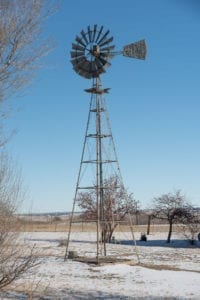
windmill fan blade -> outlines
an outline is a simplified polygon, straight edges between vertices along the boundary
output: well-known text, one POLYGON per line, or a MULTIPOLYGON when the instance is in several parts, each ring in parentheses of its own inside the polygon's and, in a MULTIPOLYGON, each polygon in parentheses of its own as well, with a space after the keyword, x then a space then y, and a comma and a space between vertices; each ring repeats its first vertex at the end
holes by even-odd
POLYGON ((113 37, 110 38, 105 40, 104 42, 100 43, 99 42, 100 47, 101 47, 112 42, 113 41, 113 37))
POLYGON ((91 64, 91 71, 93 72, 97 71, 97 67, 95 61, 92 61, 91 64))
POLYGON ((96 72, 97 76, 95 77, 97 77, 101 74, 106 72, 103 66, 99 67, 98 67, 96 72))
POLYGON ((108 46, 104 48, 101 48, 101 52, 105 52, 103 51, 107 52, 111 52, 109 51, 114 50, 115 46, 116 45, 111 45, 113 46, 108 46))
POLYGON ((74 68, 74 69, 79 68, 79 65, 83 64, 85 61, 86 60, 85 57, 79 57, 81 58, 72 59, 71 62, 74 68))
POLYGON ((108 35, 110 31, 108 29, 105 34, 103 36, 98 42, 99 45, 101 45, 101 44, 105 39, 107 35, 108 35))
POLYGON ((100 61, 99 58, 96 58, 95 60, 96 72, 96 76, 94 77, 98 77, 100 75, 98 74, 105 73, 106 72, 104 68, 104 66, 103 62, 100 61))
POLYGON ((72 49, 76 50, 85 51, 85 47, 83 47, 77 44, 72 43, 72 49))
POLYGON ((77 35, 75 40, 80 44, 85 47, 87 45, 82 41, 83 40, 79 37, 77 35))
POLYGON ((91 79, 92 77, 91 73, 82 71, 80 75, 88 79, 91 79))
POLYGON ((90 73, 87 72, 81 69, 77 69, 73 68, 79 75, 84 77, 90 79, 92 78, 90 73))
POLYGON ((71 61, 73 65, 73 69, 80 75, 87 78, 91 78, 90 71, 90 63, 84 58, 80 60, 75 60, 71 61))
POLYGON ((92 62, 88 62, 87 59, 82 66, 82 71, 84 75, 85 73, 86 77, 87 78, 91 78, 93 77, 93 73, 94 71, 92 69, 92 62))
POLYGON ((135 43, 134 43, 124 46, 123 50, 123 54, 124 56, 136 58, 141 59, 145 59, 146 57, 146 55, 147 49, 146 44, 144 39, 139 41, 135 43))
POLYGON ((100 56, 105 59, 106 59, 110 60, 114 55, 114 54, 106 52, 105 53, 101 52, 100 56))
POLYGON ((110 66, 111 64, 101 56, 98 57, 98 58, 102 64, 104 68, 106 68, 110 66))
POLYGON ((76 58, 77 57, 84 56, 84 52, 82 51, 71 51, 70 54, 71 54, 71 58, 76 58))
POLYGON ((103 26, 101 26, 101 27, 98 34, 96 39, 95 41, 97 44, 99 37, 100 37, 103 30, 103 26))
POLYGON ((93 33, 92 42, 94 42, 96 34, 97 29, 97 25, 95 23, 93 33))
POLYGON ((90 61, 89 63, 86 59, 82 64, 82 70, 87 71, 85 72, 90 72, 91 66, 90 61))
POLYGON ((86 38, 86 34, 82 29, 81 34, 87 46, 88 42, 87 37, 86 38))
POLYGON ((90 28, 90 26, 88 26, 88 30, 89 42, 93 41, 92 40, 92 32, 90 28))
POLYGON ((99 69, 103 67, 103 65, 99 59, 97 58, 95 58, 95 64, 98 70, 99 69))

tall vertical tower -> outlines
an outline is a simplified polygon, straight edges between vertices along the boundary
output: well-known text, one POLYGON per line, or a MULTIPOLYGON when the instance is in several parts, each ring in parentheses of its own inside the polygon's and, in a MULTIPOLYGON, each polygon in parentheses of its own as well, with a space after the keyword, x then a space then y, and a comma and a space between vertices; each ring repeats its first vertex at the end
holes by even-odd
POLYGON ((70 246, 70 241, 73 224, 77 224, 82 222, 95 225, 96 237, 95 241, 96 247, 95 256, 97 264, 102 256, 107 256, 107 242, 109 242, 113 231, 120 222, 123 216, 129 212, 130 200, 126 194, 123 183, 108 115, 106 105, 105 96, 108 92, 110 88, 103 88, 101 82, 101 74, 105 73, 107 67, 111 66, 110 61, 115 55, 119 54, 140 59, 145 59, 146 53, 146 45, 144 40, 124 46, 122 51, 114 52, 113 37, 109 36, 110 30, 104 31, 103 26, 99 27, 95 24, 92 28, 88 26, 86 31, 81 31, 80 36, 76 36, 75 41, 72 45, 71 57, 71 61, 73 68, 79 75, 92 81, 91 88, 85 90, 90 96, 89 110, 78 176, 69 227, 65 259, 68 257, 70 246))

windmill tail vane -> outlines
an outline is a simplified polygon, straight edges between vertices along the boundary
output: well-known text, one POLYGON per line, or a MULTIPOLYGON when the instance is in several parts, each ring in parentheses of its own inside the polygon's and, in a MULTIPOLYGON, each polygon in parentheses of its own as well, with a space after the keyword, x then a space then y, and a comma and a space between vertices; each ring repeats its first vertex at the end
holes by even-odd
POLYGON ((144 39, 141 40, 137 42, 133 43, 132 43, 123 47, 123 56, 125 56, 140 59, 145 59, 146 57, 147 52, 147 48, 146 43, 144 39))

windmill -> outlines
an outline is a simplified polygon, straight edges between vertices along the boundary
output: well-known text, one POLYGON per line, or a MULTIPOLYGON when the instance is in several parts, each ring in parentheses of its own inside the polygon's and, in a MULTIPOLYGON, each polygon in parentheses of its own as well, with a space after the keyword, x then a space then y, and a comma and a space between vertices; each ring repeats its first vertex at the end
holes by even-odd
MULTIPOLYGON (((96 223, 96 262, 98 263, 101 256, 107 256, 106 240, 104 235, 108 224, 107 209, 105 205, 108 188, 109 178, 117 178, 113 188, 115 194, 121 187, 123 190, 123 183, 116 152, 105 101, 104 94, 109 93, 109 88, 102 88, 101 79, 101 75, 105 73, 107 68, 111 65, 110 60, 117 55, 122 55, 126 57, 140 59, 144 60, 146 56, 146 44, 144 39, 124 46, 121 51, 115 51, 115 45, 113 45, 113 38, 110 34, 110 30, 104 30, 104 26, 88 26, 86 30, 82 30, 79 35, 76 36, 75 41, 72 45, 71 56, 71 62, 76 73, 81 76, 92 81, 92 86, 84 90, 91 95, 90 100, 89 111, 84 140, 80 166, 78 176, 69 227, 65 257, 65 260, 68 256, 69 252, 70 237, 72 229, 72 224, 77 222, 75 215, 76 206, 80 207, 79 196, 82 191, 91 191, 95 199, 95 214, 92 215, 92 220, 87 221, 96 223), (94 173, 88 170, 90 166, 94 173)), ((114 222, 119 221, 117 214, 118 203, 113 202, 112 215, 108 217, 114 222)))

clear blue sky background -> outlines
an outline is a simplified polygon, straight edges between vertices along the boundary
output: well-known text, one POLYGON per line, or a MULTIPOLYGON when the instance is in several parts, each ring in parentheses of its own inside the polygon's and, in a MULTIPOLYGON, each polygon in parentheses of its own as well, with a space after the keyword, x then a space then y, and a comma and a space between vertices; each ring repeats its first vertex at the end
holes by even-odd
POLYGON ((22 169, 24 184, 29 191, 23 206, 23 211, 42 212, 71 210, 82 149, 90 95, 82 91, 91 85, 90 81, 79 76, 73 71, 70 61, 71 44, 78 33, 89 25, 99 24, 110 30, 114 38, 114 43, 119 50, 126 44, 145 38, 148 46, 148 54, 145 62, 120 56, 113 58, 111 66, 102 78, 104 87, 110 87, 111 91, 106 98, 112 129, 125 186, 130 190, 141 203, 143 207, 147 207, 153 197, 179 189, 195 204, 199 206, 200 194, 200 31, 200 0, 129 0, 125 1, 107 0, 96 1, 88 0, 62 1, 60 10, 48 20, 45 29, 45 34, 52 36, 56 43, 55 49, 45 60, 46 67, 38 72, 34 82, 24 93, 23 97, 12 100, 12 114, 6 122, 6 130, 16 129, 17 133, 9 143, 8 148, 14 158, 22 169))

